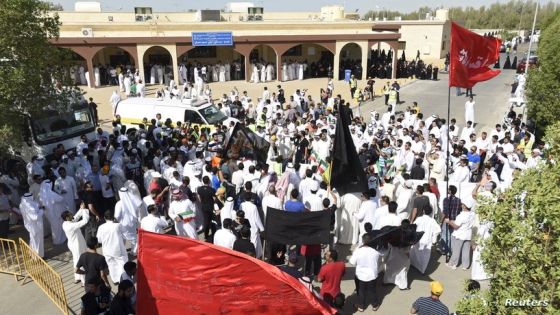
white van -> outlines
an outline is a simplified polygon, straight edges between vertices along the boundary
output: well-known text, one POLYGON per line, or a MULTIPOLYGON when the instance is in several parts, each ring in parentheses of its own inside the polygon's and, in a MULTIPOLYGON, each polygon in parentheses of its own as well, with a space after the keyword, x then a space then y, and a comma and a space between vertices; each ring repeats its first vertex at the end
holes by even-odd
POLYGON ((188 99, 181 100, 175 99, 141 98, 130 98, 118 102, 115 108, 114 115, 119 115, 123 124, 141 124, 146 117, 149 123, 157 114, 161 114, 161 119, 165 121, 169 117, 174 124, 178 121, 190 123, 192 125, 199 125, 200 128, 209 128, 214 131, 214 124, 220 122, 228 127, 231 121, 237 122, 238 120, 234 118, 230 118, 225 115, 214 105, 205 100, 192 101, 188 99))
POLYGON ((81 100, 70 105, 69 109, 62 111, 45 108, 43 114, 39 117, 34 115, 24 114, 24 123, 22 131, 23 142, 27 144, 20 149, 16 150, 28 162, 33 155, 42 155, 47 156, 51 155, 58 144, 62 144, 66 150, 75 149, 80 142, 82 135, 86 135, 90 141, 96 138, 95 132, 96 128, 93 114, 86 100, 83 97, 81 100))

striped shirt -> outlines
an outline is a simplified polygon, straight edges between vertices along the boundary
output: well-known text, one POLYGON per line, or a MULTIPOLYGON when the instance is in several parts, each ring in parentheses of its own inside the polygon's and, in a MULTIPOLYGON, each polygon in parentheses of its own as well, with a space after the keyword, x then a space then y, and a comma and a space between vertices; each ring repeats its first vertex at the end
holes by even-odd
POLYGON ((413 303, 412 307, 416 310, 418 315, 449 315, 449 311, 448 307, 443 304, 439 299, 433 299, 430 297, 420 297, 413 303))

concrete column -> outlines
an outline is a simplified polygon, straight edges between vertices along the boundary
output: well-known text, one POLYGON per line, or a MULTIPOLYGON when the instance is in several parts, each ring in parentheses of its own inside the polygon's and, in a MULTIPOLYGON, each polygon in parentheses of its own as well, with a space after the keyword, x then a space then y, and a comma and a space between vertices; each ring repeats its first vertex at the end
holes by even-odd
POLYGON ((173 79, 178 85, 179 80, 178 63, 177 48, 176 44, 172 44, 165 47, 166 48, 167 48, 171 55, 171 64, 173 71, 173 79))
POLYGON ((340 60, 341 49, 339 48, 338 41, 336 44, 335 54, 334 52, 333 71, 333 80, 337 81, 339 80, 340 60))
POLYGON ((143 80, 148 81, 143 83, 147 84, 150 82, 147 80, 145 80, 145 71, 144 67, 143 56, 146 50, 146 48, 144 47, 140 47, 140 45, 137 45, 137 58, 136 56, 137 62, 136 67, 139 71, 140 78, 143 80))
POLYGON ((245 57, 245 81, 248 82, 249 82, 252 74, 252 68, 248 57, 245 57))
POLYGON ((280 82, 282 77, 282 70, 281 59, 281 55, 279 54, 277 54, 276 59, 276 81, 280 82))
POLYGON ((364 45, 360 45, 362 52, 362 60, 361 64, 362 70, 362 76, 358 79, 362 80, 366 80, 367 78, 367 70, 368 58, 370 50, 370 48, 368 42, 366 42, 364 48, 364 45))
POLYGON ((90 83, 88 87, 91 88, 96 88, 95 83, 95 79, 93 61, 93 57, 89 57, 91 58, 86 58, 88 74, 89 76, 89 83, 90 83))

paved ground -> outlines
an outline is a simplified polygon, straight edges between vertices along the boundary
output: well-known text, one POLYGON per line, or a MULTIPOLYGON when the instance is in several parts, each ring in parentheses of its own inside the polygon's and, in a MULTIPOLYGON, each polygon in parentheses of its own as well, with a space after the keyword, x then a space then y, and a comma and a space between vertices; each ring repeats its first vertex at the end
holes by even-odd
MULTIPOLYGON (((478 130, 485 130, 492 129, 496 123, 501 121, 509 107, 508 100, 510 96, 509 92, 511 88, 509 84, 513 83, 515 72, 514 70, 502 70, 502 73, 492 80, 480 83, 475 86, 473 90, 475 105, 475 122, 478 130)), ((397 111, 406 109, 407 107, 412 106, 412 102, 416 101, 424 115, 435 114, 442 118, 446 119, 447 115, 448 85, 448 74, 441 73, 438 81, 420 80, 416 80, 401 88, 400 97, 403 103, 397 106, 397 111)), ((451 113, 450 118, 456 118, 458 126, 462 128, 465 124, 464 115, 464 104, 468 99, 464 94, 465 90, 462 88, 462 95, 457 97, 455 88, 451 88, 451 113)), ((374 101, 363 104, 360 109, 363 115, 369 120, 369 112, 373 110, 383 113, 387 111, 383 98, 378 98, 374 101)))
MULTIPOLYGON (((378 286, 378 291, 383 303, 376 314, 408 314, 411 305, 417 297, 429 294, 428 283, 432 280, 442 281, 444 288, 442 300, 452 311, 456 302, 461 298, 463 281, 469 278, 471 271, 451 270, 445 266, 445 259, 434 253, 426 275, 421 274, 412 267, 409 274, 410 291, 401 291, 391 286, 378 286)), ((0 304, 0 314, 23 314, 46 315, 61 313, 36 285, 29 281, 23 285, 15 282, 13 276, 0 274, 0 295, 4 302, 0 304)), ((501 120, 507 108, 507 100, 509 96, 509 84, 513 81, 514 70, 504 70, 502 74, 493 80, 477 85, 474 90, 476 103, 475 118, 482 129, 490 129, 497 122, 501 120)), ((440 81, 403 81, 403 87, 401 91, 402 109, 416 101, 420 104, 422 112, 435 113, 445 118, 447 114, 447 74, 440 74, 440 81)), ((78 285, 73 284, 73 275, 71 258, 65 245, 53 247, 48 238, 46 242, 46 254, 49 258, 48 262, 63 278, 71 314, 79 314, 79 298, 83 293, 83 289, 78 285)), ((86 89, 87 97, 93 97, 99 106, 101 119, 106 123, 112 118, 108 101, 114 86, 97 89, 86 89)), ((320 88, 326 85, 326 79, 303 80, 281 83, 287 94, 291 94, 297 88, 308 88, 315 98, 320 88)), ((348 298, 344 313, 352 314, 352 305, 356 300, 354 289, 354 268, 349 265, 342 286, 342 290, 348 298)), ((464 96, 455 96, 455 91, 451 90, 451 116, 457 119, 459 126, 464 126, 464 96)), ((250 95, 256 96, 260 95, 265 84, 235 83, 240 91, 247 90, 250 95)), ((362 105, 361 110, 364 115, 372 110, 385 111, 385 106, 380 98, 362 105)), ((232 89, 232 83, 218 83, 211 86, 216 96, 232 89)), ((335 87, 336 93, 341 93, 348 99, 348 86, 343 82, 337 82, 335 87)), ((14 239, 19 237, 28 238, 20 225, 10 237, 14 239)), ((342 258, 350 255, 350 246, 339 246, 342 258)), ((272 90, 276 90, 277 83, 266 84, 272 90)), ((386 80, 378 80, 377 89, 386 80)), ((370 307, 365 314, 374 314, 370 307)), ((152 94, 156 87, 149 87, 152 94)))

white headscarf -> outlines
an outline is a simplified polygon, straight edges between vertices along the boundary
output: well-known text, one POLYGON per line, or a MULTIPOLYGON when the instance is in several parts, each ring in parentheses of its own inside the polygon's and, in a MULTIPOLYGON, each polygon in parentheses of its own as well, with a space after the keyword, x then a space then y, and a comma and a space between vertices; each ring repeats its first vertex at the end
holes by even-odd
POLYGON ((220 212, 220 217, 223 225, 223 223, 224 219, 228 218, 233 220, 234 218, 234 211, 233 207, 234 205, 234 201, 232 197, 228 197, 226 200, 222 209, 220 212))
POLYGON ((28 192, 21 198, 20 206, 19 207, 24 220, 24 225, 27 230, 33 229, 32 222, 37 220, 40 212, 39 205, 33 198, 33 194, 28 192))
POLYGON ((41 184, 39 195, 39 200, 42 205, 48 209, 49 209, 53 208, 56 203, 62 201, 62 197, 52 190, 52 185, 51 181, 47 179, 48 180, 44 180, 41 184))
POLYGON ((138 198, 130 191, 125 187, 123 187, 119 190, 119 194, 120 200, 122 204, 123 209, 123 213, 126 212, 126 213, 131 215, 131 217, 136 218, 138 217, 138 213, 137 211, 141 204, 142 204, 142 200, 138 198))

